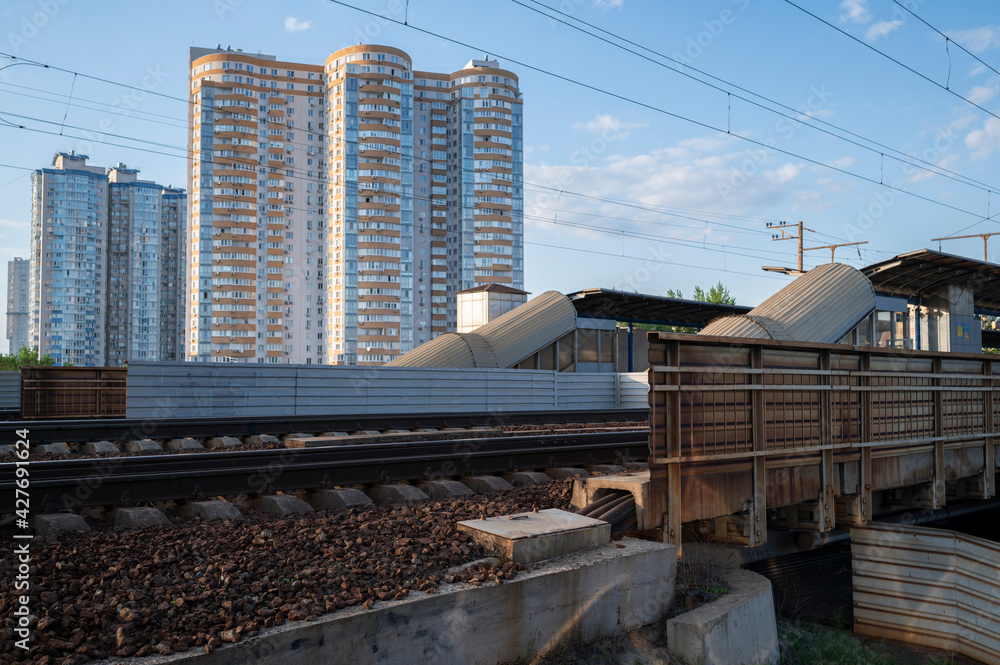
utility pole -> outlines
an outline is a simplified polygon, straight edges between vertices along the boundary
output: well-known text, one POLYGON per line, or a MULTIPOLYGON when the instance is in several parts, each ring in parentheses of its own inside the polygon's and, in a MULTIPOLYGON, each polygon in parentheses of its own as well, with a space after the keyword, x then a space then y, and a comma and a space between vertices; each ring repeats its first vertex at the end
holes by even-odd
POLYGON ((992 233, 976 234, 960 236, 954 236, 932 239, 932 242, 937 242, 945 240, 974 238, 977 237, 982 238, 984 245, 983 261, 988 263, 987 254, 987 246, 989 237, 1000 235, 1000 232, 994 232, 992 233))
POLYGON ((820 246, 809 248, 805 248, 804 251, 809 251, 821 249, 830 249, 831 253, 831 263, 835 262, 835 249, 841 247, 847 246, 851 246, 863 244, 867 244, 869 241, 861 241, 859 242, 845 243, 829 245, 825 246, 820 246))
POLYGON ((800 221, 795 224, 788 224, 783 222, 779 225, 774 225, 770 222, 767 223, 767 227, 773 230, 780 230, 780 235, 775 234, 771 236, 773 241, 793 239, 797 239, 798 243, 798 249, 797 253, 798 263, 798 272, 803 272, 803 231, 816 232, 811 229, 805 228, 803 222, 800 221), (797 227, 798 232, 797 235, 792 235, 783 229, 797 227))

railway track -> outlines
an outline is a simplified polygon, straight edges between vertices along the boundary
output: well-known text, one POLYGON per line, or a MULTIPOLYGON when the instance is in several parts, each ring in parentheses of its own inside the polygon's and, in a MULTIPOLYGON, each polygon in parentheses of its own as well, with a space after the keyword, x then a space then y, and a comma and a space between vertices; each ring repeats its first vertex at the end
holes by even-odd
POLYGON ((500 411, 465 413, 411 413, 370 416, 314 415, 288 416, 266 416, 240 419, 228 418, 137 418, 88 420, 7 421, 0 436, 0 445, 14 443, 17 439, 16 430, 29 429, 32 445, 58 442, 77 443, 100 441, 120 441, 134 439, 156 439, 205 438, 227 436, 237 437, 268 434, 277 436, 297 432, 410 430, 424 428, 456 428, 554 424, 644 421, 648 420, 648 409, 613 409, 609 410, 575 410, 508 412, 500 411))
MULTIPOLYGON (((32 493, 40 502, 39 509, 63 510, 97 506, 116 506, 126 502, 182 501, 201 497, 270 493, 274 491, 307 490, 395 481, 500 474, 512 471, 644 460, 648 457, 648 433, 644 430, 610 432, 552 434, 351 445, 289 449, 275 449, 184 454, 48 460, 31 462, 32 493)), ((0 464, 0 505, 14 505, 15 483, 12 462, 0 464)))

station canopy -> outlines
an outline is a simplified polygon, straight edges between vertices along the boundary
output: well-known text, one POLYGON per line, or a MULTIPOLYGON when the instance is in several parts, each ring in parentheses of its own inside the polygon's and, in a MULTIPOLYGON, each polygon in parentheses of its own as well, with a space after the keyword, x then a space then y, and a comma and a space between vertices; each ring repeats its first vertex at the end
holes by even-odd
POLYGON ((939 295, 949 285, 961 286, 972 290, 975 312, 996 315, 1000 314, 1000 265, 927 249, 923 249, 899 255, 893 258, 861 269, 862 273, 870 279, 876 292, 882 295, 899 296, 907 299, 939 295))
POLYGON ((596 288, 570 293, 568 297, 576 309, 578 317, 615 320, 620 322, 682 326, 702 328, 715 318, 737 314, 745 314, 751 311, 751 307, 697 301, 596 288))

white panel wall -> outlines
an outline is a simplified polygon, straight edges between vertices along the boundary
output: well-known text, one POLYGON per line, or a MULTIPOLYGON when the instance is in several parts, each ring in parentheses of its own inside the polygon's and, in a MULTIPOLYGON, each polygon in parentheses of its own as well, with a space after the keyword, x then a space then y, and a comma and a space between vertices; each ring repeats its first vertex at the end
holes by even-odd
POLYGON ((648 408, 646 373, 620 374, 579 374, 521 370, 319 366, 281 366, 181 363, 133 362, 128 367, 127 417, 138 418, 309 415, 358 415, 373 414, 648 408))
POLYGON ((0 411, 17 411, 20 407, 20 371, 0 371, 0 411))

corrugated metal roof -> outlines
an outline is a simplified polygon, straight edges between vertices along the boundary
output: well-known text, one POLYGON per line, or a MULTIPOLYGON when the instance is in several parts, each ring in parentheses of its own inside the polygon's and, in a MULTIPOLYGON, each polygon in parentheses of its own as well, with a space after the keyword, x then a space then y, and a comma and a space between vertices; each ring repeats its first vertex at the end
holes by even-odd
POLYGON ((576 328, 576 310, 568 298, 557 291, 548 291, 469 333, 446 333, 391 361, 390 366, 448 367, 481 367, 508 368, 576 328))
POLYGON ((958 284, 973 291, 974 305, 977 310, 992 312, 1000 311, 1000 265, 926 249, 907 253, 862 269, 863 273, 868 276, 880 294, 894 295, 908 298, 937 295, 949 285, 958 284))
POLYGON ((774 339, 759 322, 747 315, 735 315, 716 318, 702 330, 702 334, 708 334, 718 336, 737 337, 763 339, 774 339))
POLYGON ((814 342, 836 343, 875 308, 875 294, 871 282, 858 270, 843 264, 831 263, 814 268, 776 293, 745 315, 758 325, 753 326, 742 317, 727 317, 715 320, 699 333, 705 335, 736 336, 762 338, 761 331, 766 332, 766 336, 775 339, 814 342))
POLYGON ((494 350, 498 367, 507 368, 554 341, 576 327, 576 310, 568 297, 557 291, 548 291, 473 331, 484 338, 494 350))
POLYGON ((462 335, 455 333, 446 333, 400 356, 388 364, 390 366, 476 368, 475 359, 471 348, 462 335))

